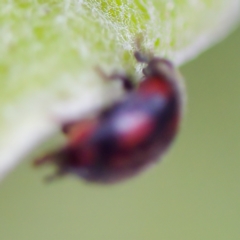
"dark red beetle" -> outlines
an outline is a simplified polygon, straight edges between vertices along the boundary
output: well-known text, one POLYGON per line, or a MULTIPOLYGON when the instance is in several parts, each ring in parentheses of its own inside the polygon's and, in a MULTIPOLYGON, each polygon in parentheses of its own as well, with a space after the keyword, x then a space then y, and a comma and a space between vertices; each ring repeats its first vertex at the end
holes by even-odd
POLYGON ((66 134, 68 141, 64 147, 35 161, 35 165, 40 165, 46 162, 52 162, 56 164, 58 168, 57 173, 53 176, 60 176, 70 173, 75 174, 89 181, 105 183, 111 183, 126 179, 138 173, 153 163, 159 161, 172 142, 178 130, 182 112, 182 94, 180 80, 178 73, 170 61, 162 58, 152 57, 148 59, 140 53, 136 51, 135 56, 138 61, 148 64, 143 70, 144 78, 134 92, 134 88, 129 76, 113 75, 108 78, 121 80, 125 89, 129 92, 124 99, 103 110, 101 113, 94 117, 76 121, 71 123, 64 124, 62 128, 63 133, 66 134))

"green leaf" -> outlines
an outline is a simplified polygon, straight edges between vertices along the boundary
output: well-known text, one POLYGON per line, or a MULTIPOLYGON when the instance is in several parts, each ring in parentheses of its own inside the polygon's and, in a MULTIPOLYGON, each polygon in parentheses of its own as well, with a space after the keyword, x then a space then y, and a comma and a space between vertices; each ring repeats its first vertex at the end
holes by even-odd
POLYGON ((57 132, 61 121, 75 117, 80 117, 101 107, 120 97, 122 93, 120 86, 114 83, 105 83, 93 68, 100 66, 107 74, 115 71, 124 71, 130 74, 138 76, 141 68, 132 57, 138 35, 143 36, 142 46, 156 55, 167 57, 179 65, 194 57, 209 46, 229 32, 238 18, 240 0, 234 0, 104 0, 64 0, 60 1, 52 0, 1 0, 0 5, 0 79, 1 83, 0 96, 0 179, 39 143, 52 134, 57 132))

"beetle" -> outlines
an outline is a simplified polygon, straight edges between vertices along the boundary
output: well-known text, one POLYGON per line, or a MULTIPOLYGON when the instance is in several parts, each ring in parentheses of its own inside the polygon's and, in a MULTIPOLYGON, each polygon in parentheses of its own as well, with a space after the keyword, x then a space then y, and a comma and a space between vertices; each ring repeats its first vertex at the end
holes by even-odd
POLYGON ((183 95, 180 81, 181 77, 176 69, 170 61, 166 59, 152 56, 148 57, 137 50, 134 54, 137 61, 146 65, 143 69, 143 78, 139 85, 135 87, 130 77, 125 75, 115 74, 108 77, 109 79, 120 80, 127 93, 123 99, 114 103, 92 117, 81 119, 63 124, 61 128, 67 139, 67 143, 60 149, 34 161, 35 166, 41 165, 48 162, 56 164, 58 170, 51 178, 59 177, 68 174, 74 174, 90 182, 107 183, 113 183, 127 179, 141 172, 147 167, 160 160, 173 141, 178 131, 182 116, 183 100, 183 95))

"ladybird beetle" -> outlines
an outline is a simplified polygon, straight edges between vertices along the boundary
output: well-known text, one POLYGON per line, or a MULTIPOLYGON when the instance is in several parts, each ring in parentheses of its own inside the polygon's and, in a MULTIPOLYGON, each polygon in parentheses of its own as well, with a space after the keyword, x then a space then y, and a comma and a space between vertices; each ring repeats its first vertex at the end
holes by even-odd
POLYGON ((47 162, 51 162, 57 164, 57 172, 51 177, 59 177, 69 173, 74 174, 88 181, 103 183, 111 183, 126 179, 135 175, 159 160, 169 147, 174 139, 178 130, 182 112, 183 101, 179 74, 171 62, 163 58, 153 57, 148 58, 139 52, 135 52, 136 61, 147 64, 143 70, 143 78, 138 87, 135 88, 129 76, 114 74, 108 78, 113 79, 121 80, 125 89, 128 93, 122 100, 103 110, 95 116, 63 124, 62 131, 67 136, 67 144, 60 149, 41 158, 33 162, 37 166, 47 162))

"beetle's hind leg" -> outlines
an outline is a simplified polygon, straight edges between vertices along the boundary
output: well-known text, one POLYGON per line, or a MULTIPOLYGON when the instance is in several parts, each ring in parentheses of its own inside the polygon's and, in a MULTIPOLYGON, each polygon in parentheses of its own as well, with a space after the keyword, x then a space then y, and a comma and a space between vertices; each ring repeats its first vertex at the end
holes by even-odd
POLYGON ((67 148, 63 148, 59 150, 45 155, 45 156, 42 157, 34 160, 33 164, 36 168, 37 167, 47 164, 55 163, 57 167, 57 168, 56 172, 52 174, 45 177, 45 181, 47 182, 51 182, 56 179, 62 177, 68 173, 65 166, 65 161, 64 161, 67 156, 68 150, 67 148))
POLYGON ((58 169, 56 172, 45 177, 44 180, 46 183, 51 183, 51 182, 64 176, 68 173, 62 169, 58 169))

